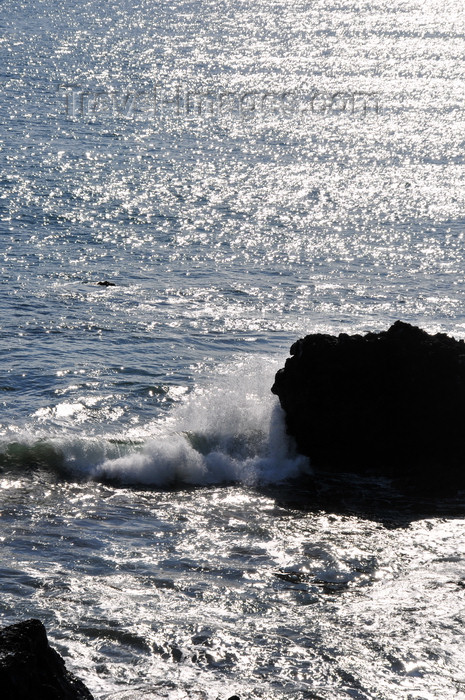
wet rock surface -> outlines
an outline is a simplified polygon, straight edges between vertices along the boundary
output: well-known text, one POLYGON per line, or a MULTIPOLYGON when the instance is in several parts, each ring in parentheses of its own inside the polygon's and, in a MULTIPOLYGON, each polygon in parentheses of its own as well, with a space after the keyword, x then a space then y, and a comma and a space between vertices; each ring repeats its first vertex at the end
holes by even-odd
POLYGON ((64 661, 58 653, 49 646, 45 628, 39 620, 31 619, 0 629, 0 695, 5 700, 93 700, 93 697, 84 684, 66 669, 64 661))
POLYGON ((337 336, 314 334, 297 341, 291 348, 291 356, 276 376, 272 390, 278 397, 286 415, 287 430, 295 439, 299 452, 309 456, 314 467, 326 471, 388 476, 406 484, 426 490, 449 491, 465 488, 465 343, 443 334, 431 335, 419 328, 397 320, 387 331, 350 336, 344 333, 337 336))

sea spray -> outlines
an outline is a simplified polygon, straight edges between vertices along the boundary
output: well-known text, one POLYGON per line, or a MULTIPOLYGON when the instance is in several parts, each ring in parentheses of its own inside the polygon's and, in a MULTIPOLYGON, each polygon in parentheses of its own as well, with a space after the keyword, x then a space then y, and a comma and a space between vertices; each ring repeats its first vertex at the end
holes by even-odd
POLYGON ((283 412, 270 393, 269 362, 257 359, 222 366, 214 380, 197 386, 172 412, 169 416, 153 426, 156 435, 144 443, 142 447, 117 458, 110 458, 97 465, 92 474, 94 478, 110 478, 126 483, 148 484, 161 486, 179 483, 194 484, 215 484, 223 482, 241 482, 249 485, 275 482, 298 476, 300 472, 308 470, 308 459, 294 453, 292 442, 285 433, 283 412))
POLYGON ((43 419, 14 436, 5 437, 0 449, 0 464, 19 470, 38 468, 57 473, 72 479, 84 480, 91 479, 163 487, 180 484, 203 485, 240 482, 248 485, 279 482, 309 470, 308 459, 296 454, 292 439, 286 435, 283 413, 276 398, 270 394, 271 379, 279 365, 279 359, 263 356, 240 358, 233 362, 217 366, 213 377, 199 372, 191 392, 179 392, 180 397, 168 413, 160 412, 151 420, 142 425, 124 430, 118 424, 118 432, 110 433, 106 422, 105 433, 98 432, 99 426, 80 425, 80 432, 76 433, 76 426, 69 424, 69 417, 63 417, 61 426, 53 414, 53 422, 43 419))

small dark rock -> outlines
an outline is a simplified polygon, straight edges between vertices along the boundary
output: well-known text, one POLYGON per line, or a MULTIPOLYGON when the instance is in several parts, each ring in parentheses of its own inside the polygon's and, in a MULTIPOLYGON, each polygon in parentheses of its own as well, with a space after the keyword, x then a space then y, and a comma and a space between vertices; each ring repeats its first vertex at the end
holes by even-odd
POLYGON ((112 282, 106 280, 104 281, 99 281, 97 284, 100 286, 108 287, 111 286, 116 286, 116 284, 112 282))
POLYGON ((93 700, 92 696, 84 684, 66 669, 64 661, 58 653, 49 646, 45 628, 39 620, 31 619, 3 628, 0 632, 0 695, 6 700, 93 700))
POLYGON ((419 328, 397 320, 386 332, 350 336, 346 334, 335 336, 320 334, 309 335, 293 344, 284 368, 278 371, 272 390, 278 397, 285 412, 288 433, 294 437, 299 452, 310 457, 313 466, 318 470, 387 476, 433 492, 451 492, 465 487, 465 343, 443 334, 431 335, 419 328))
POLYGON ((201 634, 193 636, 192 639, 192 644, 197 645, 212 646, 212 641, 210 636, 205 634, 201 634))
POLYGON ((308 575, 304 574, 300 572, 291 572, 277 571, 279 572, 274 572, 274 576, 286 582, 294 584, 300 584, 304 582, 308 581, 308 575))

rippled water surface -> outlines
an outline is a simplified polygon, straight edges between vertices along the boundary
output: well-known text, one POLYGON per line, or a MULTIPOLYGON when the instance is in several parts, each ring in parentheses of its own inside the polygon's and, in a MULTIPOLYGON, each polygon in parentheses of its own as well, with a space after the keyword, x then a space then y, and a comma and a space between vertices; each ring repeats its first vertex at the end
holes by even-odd
POLYGON ((282 416, 269 390, 295 339, 309 332, 361 332, 384 329, 397 319, 465 338, 464 290, 465 248, 464 94, 465 12, 460 2, 357 2, 205 2, 3 0, 0 9, 0 352, 1 622, 5 624, 35 615, 43 620, 56 647, 100 700, 271 698, 447 699, 465 696, 461 635, 464 621, 464 535, 462 502, 428 504, 416 509, 383 483, 349 482, 346 497, 332 504, 322 483, 316 496, 296 493, 291 480, 312 469, 285 437, 282 416))
POLYGON ((460 697, 464 690, 462 650, 464 519, 425 519, 403 528, 389 528, 375 520, 325 513, 307 514, 277 505, 272 498, 236 486, 160 493, 119 489, 93 484, 62 484, 40 473, 33 478, 3 478, 3 549, 7 559, 2 568, 2 610, 5 616, 34 615, 47 620, 57 646, 89 682, 97 697, 227 698, 234 694, 252 698, 419 698, 460 697))

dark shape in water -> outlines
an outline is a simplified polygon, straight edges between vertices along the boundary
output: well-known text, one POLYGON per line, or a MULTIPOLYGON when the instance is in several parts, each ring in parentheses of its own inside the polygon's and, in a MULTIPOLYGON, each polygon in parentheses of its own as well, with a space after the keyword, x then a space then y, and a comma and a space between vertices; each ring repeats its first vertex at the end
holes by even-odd
POLYGON ((112 282, 106 280, 104 281, 99 281, 97 284, 100 286, 108 287, 111 286, 116 286, 116 284, 112 282))
POLYGON ((407 323, 397 321, 385 332, 349 336, 345 334, 335 336, 320 334, 309 335, 293 344, 284 368, 277 372, 272 390, 278 397, 286 415, 287 431, 295 438, 298 450, 309 457, 315 468, 333 472, 346 472, 393 477, 401 483, 432 492, 449 492, 465 487, 465 343, 443 334, 432 335, 407 323))
POLYGON ((64 661, 58 653, 49 646, 45 628, 39 620, 31 619, 0 629, 0 696, 6 700, 93 700, 93 697, 84 684, 66 669, 64 661))

